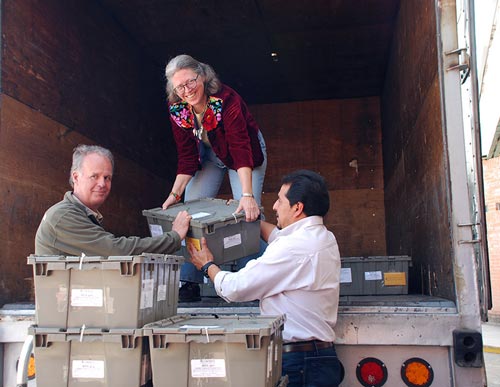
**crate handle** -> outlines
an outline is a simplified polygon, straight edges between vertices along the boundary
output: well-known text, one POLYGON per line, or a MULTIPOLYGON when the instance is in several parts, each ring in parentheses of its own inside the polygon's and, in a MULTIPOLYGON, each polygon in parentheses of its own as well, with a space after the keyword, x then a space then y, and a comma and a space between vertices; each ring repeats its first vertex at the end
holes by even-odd
POLYGON ((122 335, 121 338, 122 349, 135 349, 137 346, 137 342, 138 338, 133 335, 122 335))
POLYGON ((40 348, 47 348, 49 347, 49 343, 47 339, 47 335, 45 334, 41 335, 35 335, 35 347, 40 348))
POLYGON ((48 276, 47 263, 35 263, 34 267, 35 269, 35 275, 38 276, 48 276))
POLYGON ((260 337, 259 335, 246 335, 246 345, 247 349, 251 349, 249 350, 255 349, 259 350, 261 348, 260 337))
POLYGON ((166 335, 159 335, 157 334, 152 336, 153 340, 153 348, 158 349, 164 349, 168 348, 168 344, 169 345, 166 341, 166 335))
POLYGON ((123 276, 134 276, 135 274, 135 264, 132 262, 121 262, 120 265, 120 274, 123 276))

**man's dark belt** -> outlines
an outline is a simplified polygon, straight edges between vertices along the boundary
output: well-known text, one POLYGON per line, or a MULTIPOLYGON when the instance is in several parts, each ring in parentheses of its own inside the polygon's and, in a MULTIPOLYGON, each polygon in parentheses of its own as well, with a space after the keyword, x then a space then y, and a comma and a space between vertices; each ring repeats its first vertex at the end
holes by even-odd
POLYGON ((333 347, 335 345, 331 342, 327 342, 316 340, 311 340, 309 341, 291 342, 283 344, 283 353, 294 352, 305 352, 312 351, 329 348, 333 347))

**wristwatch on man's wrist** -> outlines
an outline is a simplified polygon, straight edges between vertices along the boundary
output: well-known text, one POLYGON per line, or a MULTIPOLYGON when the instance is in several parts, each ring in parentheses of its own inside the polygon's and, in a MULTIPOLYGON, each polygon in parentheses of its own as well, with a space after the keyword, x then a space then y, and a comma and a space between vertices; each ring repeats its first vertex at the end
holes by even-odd
POLYGON ((208 262, 204 265, 201 268, 201 272, 202 270, 203 274, 206 278, 210 278, 208 272, 209 267, 213 265, 216 265, 213 261, 209 261, 211 262, 208 262))

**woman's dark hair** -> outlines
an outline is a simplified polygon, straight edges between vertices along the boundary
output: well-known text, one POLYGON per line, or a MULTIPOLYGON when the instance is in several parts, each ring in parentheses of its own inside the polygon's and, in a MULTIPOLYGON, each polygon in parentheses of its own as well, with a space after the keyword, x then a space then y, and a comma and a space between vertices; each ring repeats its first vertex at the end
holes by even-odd
POLYGON ((289 184, 290 186, 286 196, 292 206, 300 201, 304 206, 304 213, 308 216, 315 216, 315 215, 324 217, 329 210, 330 202, 328 190, 326 183, 323 177, 316 173, 308 170, 297 170, 283 177, 282 184, 289 184))

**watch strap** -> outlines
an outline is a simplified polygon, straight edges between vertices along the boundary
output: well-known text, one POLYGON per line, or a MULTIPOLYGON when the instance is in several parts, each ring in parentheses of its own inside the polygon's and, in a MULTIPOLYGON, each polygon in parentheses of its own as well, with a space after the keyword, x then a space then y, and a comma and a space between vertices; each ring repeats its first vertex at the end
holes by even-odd
POLYGON ((214 265, 216 264, 212 261, 211 261, 209 262, 208 262, 201 267, 201 271, 202 271, 204 276, 207 278, 209 278, 208 270, 210 266, 214 265))

